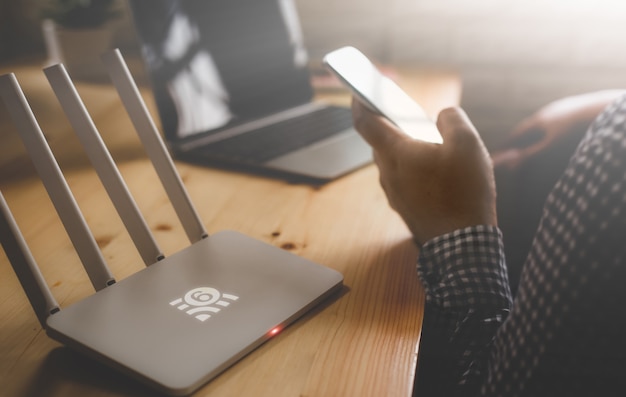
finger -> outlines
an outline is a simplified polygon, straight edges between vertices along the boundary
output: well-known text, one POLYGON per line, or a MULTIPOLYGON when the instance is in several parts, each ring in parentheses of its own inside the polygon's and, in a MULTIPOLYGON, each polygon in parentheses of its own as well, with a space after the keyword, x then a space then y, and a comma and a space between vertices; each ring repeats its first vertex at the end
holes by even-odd
POLYGON ((507 147, 513 148, 517 148, 521 149, 533 146, 537 144, 542 140, 546 138, 547 134, 544 128, 537 127, 532 127, 520 131, 514 135, 512 134, 506 141, 507 147))
POLYGON ((375 151, 380 151, 384 152, 398 140, 403 138, 403 134, 398 128, 382 116, 371 111, 359 101, 353 98, 352 103, 352 110, 354 127, 375 151))
POLYGON ((519 150, 519 159, 522 163, 526 161, 540 153, 545 150, 545 148, 549 146, 549 141, 544 139, 539 141, 536 143, 519 150))
POLYGON ((547 143, 541 143, 547 139, 547 133, 538 121, 536 117, 529 117, 520 122, 504 140, 492 154, 492 160, 495 168, 503 168, 516 169, 531 157, 538 151, 545 147, 547 143))
POLYGON ((499 150, 514 149, 514 148, 519 149, 530 146, 545 138, 546 132, 540 121, 537 117, 533 116, 525 119, 520 122, 503 141, 499 146, 499 150))
POLYGON ((491 155, 492 161, 494 168, 502 168, 515 169, 519 166, 520 162, 520 149, 508 149, 495 152, 491 155))
POLYGON ((491 157, 495 168, 501 168, 505 167, 513 170, 518 168, 544 150, 549 144, 546 140, 542 140, 533 145, 521 148, 515 148, 503 150, 493 153, 491 157))
POLYGON ((535 116, 531 116, 524 119, 516 125, 509 135, 509 137, 516 137, 525 133, 525 131, 540 127, 539 126, 539 122, 535 116))

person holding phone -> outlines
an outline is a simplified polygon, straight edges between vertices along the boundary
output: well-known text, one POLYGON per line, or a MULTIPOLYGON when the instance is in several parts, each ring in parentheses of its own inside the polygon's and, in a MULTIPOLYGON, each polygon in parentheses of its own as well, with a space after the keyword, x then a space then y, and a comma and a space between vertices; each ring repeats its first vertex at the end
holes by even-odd
POLYGON ((595 95, 584 105, 574 100, 560 112, 558 104, 547 107, 522 124, 508 146, 490 156, 478 133, 461 108, 443 109, 436 122, 444 143, 436 144, 412 139, 387 120, 354 100, 352 105, 355 127, 372 147, 382 186, 390 204, 402 217, 420 248, 417 270, 426 292, 426 305, 416 380, 415 396, 471 396, 476 395, 537 396, 622 395, 625 389, 626 351, 626 312, 622 309, 626 300, 626 243, 626 96, 613 94, 595 95), (571 123, 595 118, 546 200, 540 222, 523 268, 516 298, 512 298, 496 206, 496 190, 493 166, 514 168, 568 132, 571 123), (518 147, 514 138, 536 133, 537 127, 543 128, 535 147, 526 143, 518 147))

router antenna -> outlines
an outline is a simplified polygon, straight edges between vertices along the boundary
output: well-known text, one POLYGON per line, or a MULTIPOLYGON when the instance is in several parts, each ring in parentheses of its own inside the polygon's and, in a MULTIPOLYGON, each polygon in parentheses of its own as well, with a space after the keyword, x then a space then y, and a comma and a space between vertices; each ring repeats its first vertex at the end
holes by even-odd
POLYGON ((46 329, 46 320, 50 315, 59 311, 59 306, 47 285, 21 233, 2 193, 0 191, 0 241, 9 260, 33 308, 42 327, 46 329))
POLYGON ((46 189, 92 283, 96 290, 100 290, 115 282, 77 204, 49 146, 14 74, 0 75, 0 93, 16 125, 21 138, 46 189))
POLYGON ((44 69, 46 76, 91 162, 146 265, 151 265, 164 257, 130 193, 106 146, 82 101, 65 68, 61 63, 44 69))
POLYGON ((133 78, 119 50, 115 49, 104 54, 102 58, 107 67, 109 74, 132 121, 146 151, 161 181, 190 241, 194 243, 208 236, 186 191, 181 179, 153 121, 133 78))

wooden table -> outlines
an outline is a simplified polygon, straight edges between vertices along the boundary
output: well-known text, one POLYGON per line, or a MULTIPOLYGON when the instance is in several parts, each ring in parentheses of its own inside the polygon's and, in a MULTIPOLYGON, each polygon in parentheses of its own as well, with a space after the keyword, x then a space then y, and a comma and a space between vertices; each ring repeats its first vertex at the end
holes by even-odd
MULTIPOLYGON (((201 389, 197 396, 318 396, 322 397, 369 396, 410 396, 412 389, 423 310, 423 293, 415 271, 416 249, 404 224, 390 208, 378 181, 377 170, 373 164, 323 186, 313 186, 180 163, 176 164, 209 234, 224 229, 236 230, 342 272, 345 278, 345 291, 312 311, 201 389)), ((42 330, 3 252, 0 261, 0 396, 154 396, 152 391, 100 364, 85 358, 49 339, 42 330)), ((45 277, 62 308, 94 293, 41 182, 36 176, 4 108, 0 105, 0 186, 45 277)), ((94 235, 115 277, 120 280, 142 269, 142 262, 100 183, 89 164, 38 66, 13 68, 33 108, 94 235)), ((81 83, 78 89, 166 256, 189 245, 183 231, 115 93, 111 86, 81 83)), ((461 83, 454 73, 399 69, 398 82, 432 114, 459 101, 461 83)), ((323 93, 319 96, 336 103, 348 103, 346 93, 323 93)))

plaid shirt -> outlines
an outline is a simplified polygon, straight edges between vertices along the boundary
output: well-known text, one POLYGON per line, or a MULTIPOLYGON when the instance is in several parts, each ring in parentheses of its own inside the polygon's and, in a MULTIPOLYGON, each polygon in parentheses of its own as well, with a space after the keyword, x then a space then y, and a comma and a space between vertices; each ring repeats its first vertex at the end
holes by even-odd
POLYGON ((426 305, 415 394, 421 396, 589 396, 626 395, 626 96, 611 105, 595 120, 545 203, 542 219, 523 269, 516 299, 511 299, 500 231, 495 227, 478 226, 456 231, 429 241, 421 249, 418 261, 418 273, 426 290, 426 305))

